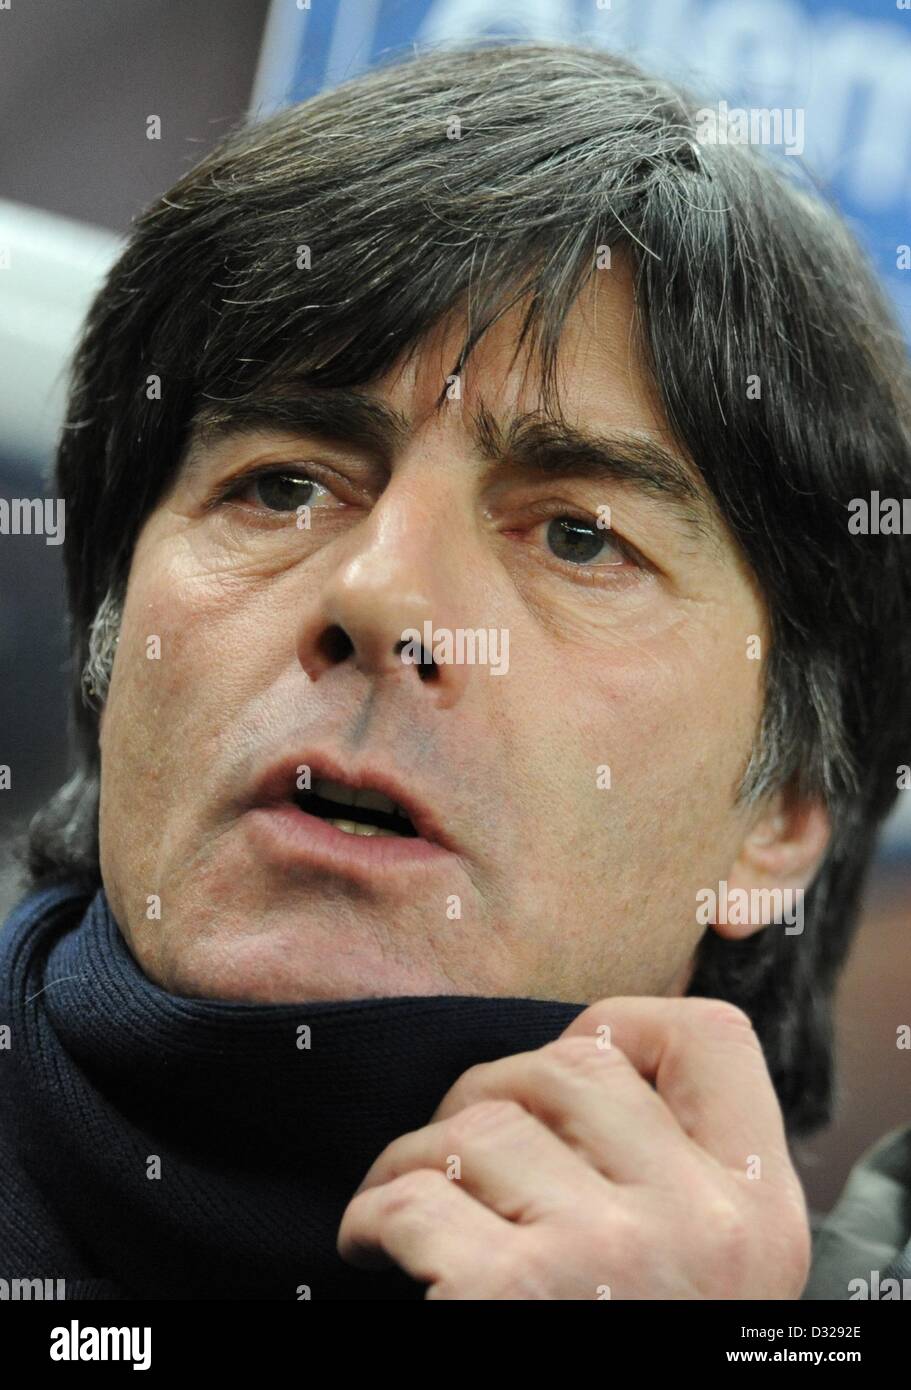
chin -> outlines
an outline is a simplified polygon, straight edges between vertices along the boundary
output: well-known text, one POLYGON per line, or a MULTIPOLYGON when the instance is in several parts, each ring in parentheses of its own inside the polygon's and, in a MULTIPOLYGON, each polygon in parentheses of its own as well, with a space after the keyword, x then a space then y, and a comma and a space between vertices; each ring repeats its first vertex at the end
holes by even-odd
POLYGON ((217 941, 209 937, 190 950, 184 940, 179 956, 159 962, 154 973, 140 960, 144 972, 169 993, 186 997, 255 1004, 273 1004, 469 993, 415 965, 386 959, 376 950, 327 948, 323 941, 318 948, 297 938, 290 944, 286 932, 279 935, 217 941))

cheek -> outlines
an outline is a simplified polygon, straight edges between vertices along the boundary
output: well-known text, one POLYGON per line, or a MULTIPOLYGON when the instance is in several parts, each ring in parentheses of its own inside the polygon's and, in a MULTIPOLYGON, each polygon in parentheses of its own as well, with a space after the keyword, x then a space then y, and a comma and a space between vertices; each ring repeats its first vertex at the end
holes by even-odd
POLYGON ((733 799, 752 746, 752 714, 758 715, 756 672, 736 663, 722 671, 716 653, 702 665, 693 661, 692 647, 685 641, 675 654, 663 642, 661 652, 615 650, 599 672, 564 686, 562 746, 554 750, 554 764, 563 768, 562 794, 568 811, 561 838, 561 863, 572 866, 574 900, 588 905, 588 919, 603 927, 610 955, 597 958, 613 989, 665 993, 669 988, 669 972, 679 972, 705 931, 696 918, 699 891, 725 877, 735 860, 744 829, 733 799), (609 785, 596 786, 597 769, 609 769, 609 785))
POLYGON ((219 729, 230 716, 226 695, 233 664, 225 655, 232 645, 225 637, 225 601, 202 606, 186 586, 177 585, 171 572, 159 567, 154 573, 139 572, 131 579, 101 732, 103 805, 137 822, 141 817, 160 819, 163 810, 218 749, 219 729))
POLYGON ((557 747, 551 734, 553 766, 561 768, 561 792, 583 841, 587 835, 616 864, 616 855, 648 872, 661 862, 722 862, 739 843, 740 821, 734 806, 737 788, 748 762, 761 710, 760 663, 747 660, 746 628, 726 615, 726 622, 679 625, 656 640, 609 642, 578 665, 564 667, 547 697, 564 712, 557 747))
POLYGON ((166 717, 178 726, 185 720, 209 721, 211 707, 222 705, 248 668, 255 666, 256 651, 268 648, 267 615, 252 600, 251 585, 235 576, 200 569, 182 547, 165 543, 158 546, 153 563, 145 563, 130 584, 115 675, 122 675, 124 688, 152 725, 166 717))

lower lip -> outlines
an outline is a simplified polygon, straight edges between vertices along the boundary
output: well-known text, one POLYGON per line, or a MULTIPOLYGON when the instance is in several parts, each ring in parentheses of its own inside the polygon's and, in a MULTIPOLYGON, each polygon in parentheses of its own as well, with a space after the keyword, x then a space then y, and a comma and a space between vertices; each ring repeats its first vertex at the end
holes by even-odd
POLYGON ((379 836, 363 836, 343 831, 289 802, 252 808, 244 817, 256 847, 265 858, 283 868, 307 867, 373 882, 385 875, 411 869, 423 869, 452 862, 456 856, 441 846, 419 837, 379 836))

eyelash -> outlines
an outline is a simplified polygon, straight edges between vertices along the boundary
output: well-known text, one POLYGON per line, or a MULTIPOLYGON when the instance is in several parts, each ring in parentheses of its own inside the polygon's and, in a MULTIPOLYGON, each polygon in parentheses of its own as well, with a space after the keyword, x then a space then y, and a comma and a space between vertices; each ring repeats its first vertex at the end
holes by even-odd
MULTIPOLYGON (((206 509, 210 510, 237 499, 242 493, 263 479, 277 477, 292 477, 331 491, 328 484, 320 480, 311 464, 306 472, 289 466, 271 466, 252 469, 228 480, 220 486, 206 504, 206 509)), ((605 573, 624 571, 628 566, 593 562, 583 565, 576 565, 548 552, 543 553, 544 562, 562 574, 574 577, 580 582, 595 584, 607 582, 616 585, 625 581, 615 577, 606 581, 600 577, 605 573)), ((556 519, 573 521, 596 530, 598 518, 559 503, 537 502, 526 508, 530 513, 541 515, 539 524, 556 519)), ((634 546, 611 530, 608 536, 616 548, 635 569, 646 573, 653 568, 634 546)), ((266 512, 276 517, 293 515, 293 512, 270 512, 266 507, 266 512)))
MULTIPOLYGON (((290 477, 328 489, 328 485, 324 483, 313 473, 287 466, 277 467, 273 466, 255 468, 243 473, 236 475, 219 486, 206 504, 207 509, 212 509, 224 503, 235 499, 255 483, 267 478, 278 477, 290 477)), ((277 517, 283 513, 273 512, 277 517)))

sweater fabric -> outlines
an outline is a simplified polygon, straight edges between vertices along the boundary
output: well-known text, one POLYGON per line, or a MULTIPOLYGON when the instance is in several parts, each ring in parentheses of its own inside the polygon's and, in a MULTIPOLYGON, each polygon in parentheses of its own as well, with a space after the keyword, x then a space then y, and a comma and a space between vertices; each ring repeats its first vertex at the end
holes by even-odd
MULTIPOLYGON (((339 1223, 350 1198, 375 1159, 393 1138, 426 1125, 448 1089, 469 1066, 542 1046, 558 1037, 586 1004, 503 997, 417 996, 292 1004, 237 1003, 171 995, 143 974, 114 919, 102 888, 90 899, 73 884, 60 884, 30 895, 14 909, 0 935, 0 1280, 62 1280, 66 1299, 421 1299, 426 1288, 399 1270, 362 1271, 342 1261, 335 1250, 339 1223)), ((813 1217, 813 1264, 804 1300, 857 1298, 851 1281, 866 1280, 874 1298, 882 1278, 911 1278, 911 1132, 911 1127, 892 1132, 862 1156, 832 1213, 813 1217)))
POLYGON ((471 996, 418 996, 293 1004, 236 1003, 171 995, 146 977, 125 942, 101 888, 89 902, 70 884, 33 893, 13 910, 0 937, 0 1278, 65 1279, 66 1298, 215 1299, 422 1299, 426 1288, 397 1269, 365 1272, 341 1260, 335 1248, 342 1212, 374 1160, 394 1137, 426 1125, 448 1089, 468 1067, 552 1042, 584 1008, 585 1004, 471 996))

